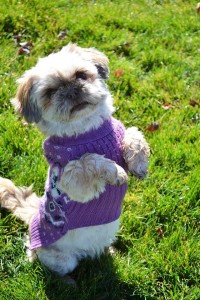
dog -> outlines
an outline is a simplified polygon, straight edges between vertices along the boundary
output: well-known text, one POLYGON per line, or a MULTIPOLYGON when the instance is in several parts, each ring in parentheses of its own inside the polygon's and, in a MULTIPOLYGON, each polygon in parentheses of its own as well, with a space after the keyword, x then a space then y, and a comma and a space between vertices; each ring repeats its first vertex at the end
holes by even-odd
POLYGON ((101 52, 93 48, 82 48, 74 44, 70 43, 59 51, 39 60, 35 66, 26 72, 18 81, 19 86, 15 98, 11 100, 17 112, 29 123, 35 123, 38 129, 47 137, 43 144, 44 154, 48 162, 49 167, 44 195, 40 198, 29 188, 16 187, 10 180, 0 177, 0 200, 1 206, 7 208, 24 221, 29 227, 30 242, 28 247, 29 259, 37 258, 50 270, 62 276, 71 272, 75 269, 81 259, 98 256, 114 242, 116 233, 118 229, 122 203, 127 189, 128 172, 142 180, 147 175, 148 163, 150 148, 143 135, 136 127, 125 129, 124 125, 112 116, 114 110, 112 97, 105 82, 109 75, 108 58, 101 52))

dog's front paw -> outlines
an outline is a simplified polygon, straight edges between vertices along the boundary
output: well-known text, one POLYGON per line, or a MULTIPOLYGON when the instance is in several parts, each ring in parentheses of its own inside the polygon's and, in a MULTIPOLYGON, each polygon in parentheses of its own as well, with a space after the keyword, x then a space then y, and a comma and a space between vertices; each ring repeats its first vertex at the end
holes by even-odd
POLYGON ((133 127, 126 130, 125 138, 124 143, 124 158, 128 166, 128 168, 131 174, 135 176, 139 179, 143 179, 148 173, 148 158, 150 154, 150 149, 148 144, 142 134, 136 127, 133 127))
MULTIPOLYGON (((105 191, 106 181, 104 174, 104 169, 107 161, 111 160, 106 160, 103 156, 96 154, 85 154, 78 160, 70 161, 64 169, 63 173, 61 176, 59 184, 59 188, 63 191, 73 200, 84 203, 99 197, 99 195, 105 191)), ((120 178, 119 182, 123 181, 120 178)))
POLYGON ((94 154, 85 154, 78 160, 70 161, 64 169, 58 184, 59 189, 66 193, 72 200, 78 201, 83 203, 99 197, 99 195, 105 191, 106 184, 116 185, 120 185, 128 181, 128 177, 124 169, 111 160, 106 158, 102 155, 94 154))
POLYGON ((58 184, 59 189, 64 192, 68 195, 70 199, 80 202, 84 203, 89 201, 93 199, 99 195, 99 193, 104 191, 104 184, 101 184, 97 177, 93 171, 90 167, 90 165, 87 165, 83 158, 79 160, 75 160, 68 163, 63 172, 61 176, 60 181, 58 184))
POLYGON ((115 185, 120 186, 122 184, 126 183, 128 181, 128 177, 127 174, 123 168, 115 163, 114 163, 109 166, 108 165, 105 171, 106 175, 105 175, 107 183, 112 184, 110 185, 115 185))
POLYGON ((147 176, 148 172, 148 162, 147 157, 141 152, 137 154, 131 159, 127 162, 130 173, 139 179, 143 179, 147 176))

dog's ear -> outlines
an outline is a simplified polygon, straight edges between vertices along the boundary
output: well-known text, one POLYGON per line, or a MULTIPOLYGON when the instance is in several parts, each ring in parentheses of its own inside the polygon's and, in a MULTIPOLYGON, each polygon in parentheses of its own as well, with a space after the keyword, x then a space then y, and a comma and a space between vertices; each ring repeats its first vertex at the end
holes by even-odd
POLYGON ((75 53, 81 56, 83 59, 91 61, 95 66, 97 69, 99 76, 103 79, 108 79, 109 70, 108 65, 109 60, 108 60, 107 56, 98 50, 94 48, 82 48, 73 43, 69 43, 68 45, 62 48, 62 51, 65 51, 65 53, 75 53))
POLYGON ((11 102, 14 106, 16 111, 22 116, 23 116, 28 123, 37 123, 40 121, 41 117, 42 116, 41 111, 36 102, 36 100, 33 95, 34 83, 36 80, 36 78, 30 77, 26 80, 23 78, 19 80, 20 84, 18 88, 17 93, 15 98, 11 100, 11 102))
POLYGON ((108 63, 109 61, 106 55, 105 55, 101 52, 94 48, 84 48, 85 52, 89 55, 92 62, 93 62, 97 69, 99 74, 102 79, 108 79, 109 77, 109 72, 108 63))

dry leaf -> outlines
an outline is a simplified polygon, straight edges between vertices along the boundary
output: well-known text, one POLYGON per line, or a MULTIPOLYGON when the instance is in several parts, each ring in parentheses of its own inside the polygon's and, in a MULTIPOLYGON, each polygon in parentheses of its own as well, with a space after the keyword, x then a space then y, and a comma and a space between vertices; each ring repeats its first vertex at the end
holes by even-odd
POLYGON ((159 128, 159 124, 157 122, 153 122, 145 128, 145 130, 153 132, 154 131, 158 130, 159 128))
POLYGON ((194 106, 198 106, 200 104, 194 100, 190 100, 189 104, 194 107, 194 106))
POLYGON ((33 48, 33 43, 31 42, 22 42, 18 44, 20 45, 18 46, 22 46, 18 49, 18 55, 26 54, 30 54, 31 50, 32 46, 33 48))
POLYGON ((200 3, 198 3, 196 9, 197 13, 200 13, 200 3))
POLYGON ((68 31, 66 29, 65 31, 61 31, 58 35, 58 37, 60 40, 64 40, 66 38, 67 34, 68 31))
POLYGON ((117 77, 121 77, 123 74, 123 69, 119 69, 119 70, 113 72, 113 74, 117 77))
POLYGON ((169 102, 165 102, 162 106, 163 109, 166 110, 171 109, 169 108, 174 108, 174 106, 169 102))
POLYGON ((32 46, 33 48, 33 43, 31 42, 23 42, 18 44, 23 48, 29 49, 29 51, 32 46))
POLYGON ((158 235, 162 238, 164 238, 164 234, 162 228, 159 228, 156 230, 158 235))
POLYGON ((131 47, 131 43, 129 42, 125 42, 124 41, 123 46, 129 48, 131 47))
POLYGON ((18 50, 18 55, 26 54, 30 54, 30 50, 26 48, 20 47, 18 50))

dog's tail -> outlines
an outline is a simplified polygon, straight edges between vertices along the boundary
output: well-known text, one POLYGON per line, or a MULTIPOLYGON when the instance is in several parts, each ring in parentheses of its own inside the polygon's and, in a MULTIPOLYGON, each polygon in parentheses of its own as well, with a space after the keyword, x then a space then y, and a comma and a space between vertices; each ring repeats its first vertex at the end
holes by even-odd
POLYGON ((16 187, 10 180, 0 177, 0 203, 1 207, 8 209, 10 211, 16 216, 23 220, 26 224, 30 224, 31 221, 34 215, 35 215, 39 208, 40 198, 34 193, 33 192, 31 187, 26 188, 22 187, 16 187))

